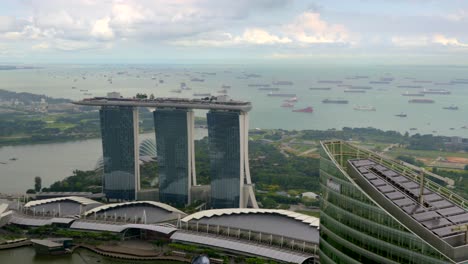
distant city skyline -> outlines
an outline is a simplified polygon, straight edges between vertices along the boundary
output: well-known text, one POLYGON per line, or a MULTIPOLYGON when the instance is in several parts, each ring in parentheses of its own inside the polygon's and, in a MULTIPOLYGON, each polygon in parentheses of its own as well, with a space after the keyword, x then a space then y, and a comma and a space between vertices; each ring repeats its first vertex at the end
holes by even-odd
POLYGON ((23 1, 5 0, 0 8, 0 63, 164 63, 257 62, 262 63, 317 62, 336 62, 424 64, 465 64, 468 57, 468 1, 383 0, 369 1, 360 0, 300 1, 274 0, 241 1, 215 1, 193 0, 182 1, 92 0, 61 1, 57 0, 33 0, 23 1))

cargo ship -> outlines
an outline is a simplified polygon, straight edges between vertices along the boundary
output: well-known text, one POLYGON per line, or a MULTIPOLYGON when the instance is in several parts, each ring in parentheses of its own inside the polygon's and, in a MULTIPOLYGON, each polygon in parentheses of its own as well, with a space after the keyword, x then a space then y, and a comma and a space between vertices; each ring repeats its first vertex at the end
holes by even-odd
POLYGON ((429 90, 424 89, 424 90, 420 92, 426 94, 433 94, 446 95, 451 94, 451 92, 447 90, 443 89, 427 89, 429 90))
POLYGON ((194 93, 193 96, 200 96, 204 97, 209 96, 207 97, 211 96, 211 93, 194 93))
POLYGON ((376 108, 372 106, 356 106, 355 105, 354 110, 363 111, 376 111, 376 108))
POLYGON ((404 88, 417 89, 422 88, 422 86, 418 85, 400 85, 396 87, 400 88, 404 88))
POLYGON ((261 88, 257 88, 257 90, 264 91, 277 91, 281 90, 279 88, 265 87, 259 87, 261 88))
POLYGON ((248 84, 248 87, 268 87, 271 85, 269 84, 248 84))
POLYGON ((407 91, 408 92, 403 93, 402 96, 415 96, 419 97, 426 96, 422 93, 411 93, 407 91))
POLYGON ((286 108, 290 108, 294 107, 294 104, 288 103, 284 103, 280 106, 286 108))
POLYGON ((292 103, 293 102, 297 102, 298 100, 298 98, 296 97, 292 97, 292 98, 284 100, 286 102, 292 103))
POLYGON ((274 81, 273 84, 276 85, 292 85, 295 84, 291 81, 274 81))
POLYGON ((281 93, 274 93, 270 92, 269 94, 268 92, 268 96, 277 97, 295 97, 296 95, 297 94, 281 93))
POLYGON ((313 88, 309 88, 309 90, 331 90, 331 87, 311 87, 313 88))
POLYGON ((341 84, 342 82, 343 81, 335 80, 320 80, 316 82, 320 83, 335 84, 341 84))
POLYGON ((370 86, 352 86, 348 88, 350 89, 365 90, 370 90, 373 88, 370 86))
POLYGON ((412 103, 418 103, 425 104, 434 103, 435 101, 431 99, 412 99, 407 102, 412 103))
POLYGON ((458 106, 452 105, 451 106, 443 107, 443 109, 448 110, 459 110, 458 106))
POLYGON ((345 89, 344 92, 347 93, 366 93, 366 90, 350 89, 345 89))
POLYGON ((292 112, 298 112, 307 113, 311 113, 313 112, 313 108, 311 107, 305 107, 307 108, 299 109, 292 110, 292 112))
POLYGON ((348 104, 349 102, 348 100, 340 99, 326 99, 322 100, 322 103, 337 104, 348 104))

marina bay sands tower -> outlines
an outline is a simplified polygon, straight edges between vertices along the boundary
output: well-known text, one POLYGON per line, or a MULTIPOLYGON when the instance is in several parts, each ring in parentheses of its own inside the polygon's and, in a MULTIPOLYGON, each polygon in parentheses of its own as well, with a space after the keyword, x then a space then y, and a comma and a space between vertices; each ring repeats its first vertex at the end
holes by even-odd
POLYGON ((248 112, 252 107, 250 102, 235 101, 220 97, 214 97, 202 99, 162 98, 150 99, 137 99, 109 97, 96 97, 73 103, 83 105, 101 106, 101 125, 104 159, 104 192, 107 198, 130 200, 137 199, 137 194, 139 190, 138 149, 138 116, 137 107, 146 107, 156 109, 153 113, 156 140, 159 180, 159 198, 160 202, 181 206, 189 205, 192 201, 192 187, 197 186, 195 166, 194 133, 194 109, 200 109, 209 110, 207 115, 211 185, 210 208, 233 208, 258 207, 255 197, 249 171, 248 150, 248 112))

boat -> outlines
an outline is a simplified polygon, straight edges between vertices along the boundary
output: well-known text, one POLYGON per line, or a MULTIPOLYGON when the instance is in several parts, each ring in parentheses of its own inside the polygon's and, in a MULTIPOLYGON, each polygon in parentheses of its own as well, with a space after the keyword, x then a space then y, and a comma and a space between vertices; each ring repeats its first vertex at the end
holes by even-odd
POLYGON ((222 94, 227 94, 228 92, 228 90, 224 89, 220 90, 216 92, 222 94))
POLYGON ((413 131, 417 130, 417 128, 410 128, 411 131, 413 131))
POLYGON ((298 100, 298 98, 297 97, 293 97, 289 99, 284 100, 286 101, 284 102, 291 102, 289 103, 293 102, 297 102, 298 100))
POLYGON ((283 103, 281 106, 281 107, 288 108, 294 107, 294 104, 288 103, 283 103))
POLYGON ((403 113, 401 113, 394 116, 401 117, 407 117, 407 114, 403 113))
POLYGON ((424 80, 415 80, 412 82, 417 83, 432 83, 432 81, 424 80))
POLYGON ((204 82, 204 79, 196 78, 192 78, 191 81, 194 82, 204 82))
POLYGON ((229 89, 232 87, 228 85, 222 85, 221 88, 224 89, 229 89))
POLYGON ((173 89, 175 90, 171 90, 170 92, 175 93, 180 93, 183 91, 179 89, 173 89))
POLYGON ((407 91, 404 93, 400 95, 405 96, 416 96, 421 97, 426 95, 422 93, 411 93, 407 91))
POLYGON ((373 84, 388 84, 391 82, 389 81, 371 81, 368 83, 373 84))
POLYGON ((194 93, 193 96, 200 96, 204 97, 209 96, 207 97, 211 96, 211 93, 194 93))
POLYGON ((449 106, 443 107, 443 109, 450 110, 459 110, 458 106, 453 105, 449 106))
POLYGON ((331 87, 311 87, 313 88, 309 88, 309 90, 331 90, 331 87))
POLYGON ((400 85, 396 87, 401 88, 406 88, 415 89, 422 88, 422 86, 418 85, 400 85))
POLYGON ((407 102, 412 103, 419 103, 423 104, 434 103, 435 101, 431 99, 412 99, 407 102))
POLYGON ((446 95, 451 94, 451 92, 447 90, 443 89, 427 89, 429 90, 424 89, 424 90, 420 92, 426 94, 435 94, 446 95))
POLYGON ((311 113, 313 112, 313 108, 311 107, 305 107, 307 108, 299 109, 292 110, 292 112, 298 112, 307 113, 311 113))
POLYGON ((269 84, 248 84, 248 87, 268 87, 271 85, 269 84))
POLYGON ((350 89, 345 89, 344 92, 347 93, 366 93, 366 90, 350 89))
POLYGON ((18 159, 15 157, 13 157, 8 160, 12 161, 16 161, 18 159))
POLYGON ((257 90, 264 91, 278 91, 281 89, 277 88, 263 87, 259 87, 261 88, 257 88, 257 90))
POLYGON ((273 84, 276 85, 292 85, 295 84, 291 81, 274 81, 273 84))
POLYGON ((275 93, 271 92, 267 94, 269 95, 267 96, 276 97, 295 97, 296 95, 297 94, 281 93, 275 93))
POLYGON ((348 104, 349 102, 348 100, 340 99, 326 99, 322 100, 322 103, 335 104, 348 104))
POLYGON ((334 84, 341 84, 342 82, 343 81, 335 80, 320 80, 318 81, 317 82, 317 83, 321 83, 334 84))
POLYGON ((373 88, 370 86, 352 86, 348 88, 350 89, 365 90, 370 90, 373 88))
POLYGON ((376 108, 372 106, 358 106, 360 105, 356 106, 355 105, 354 110, 363 111, 376 111, 376 108))

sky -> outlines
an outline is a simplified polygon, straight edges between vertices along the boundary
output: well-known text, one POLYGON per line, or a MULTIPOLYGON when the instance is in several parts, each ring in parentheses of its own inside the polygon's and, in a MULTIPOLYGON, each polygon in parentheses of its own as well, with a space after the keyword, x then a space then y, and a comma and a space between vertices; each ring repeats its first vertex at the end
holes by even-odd
POLYGON ((337 63, 450 64, 459 65, 468 64, 468 0, 320 0, 312 1, 274 0, 167 0, 2 0, 0 7, 0 63, 199 63, 244 63, 248 62, 269 63, 292 63, 296 62, 337 63))

